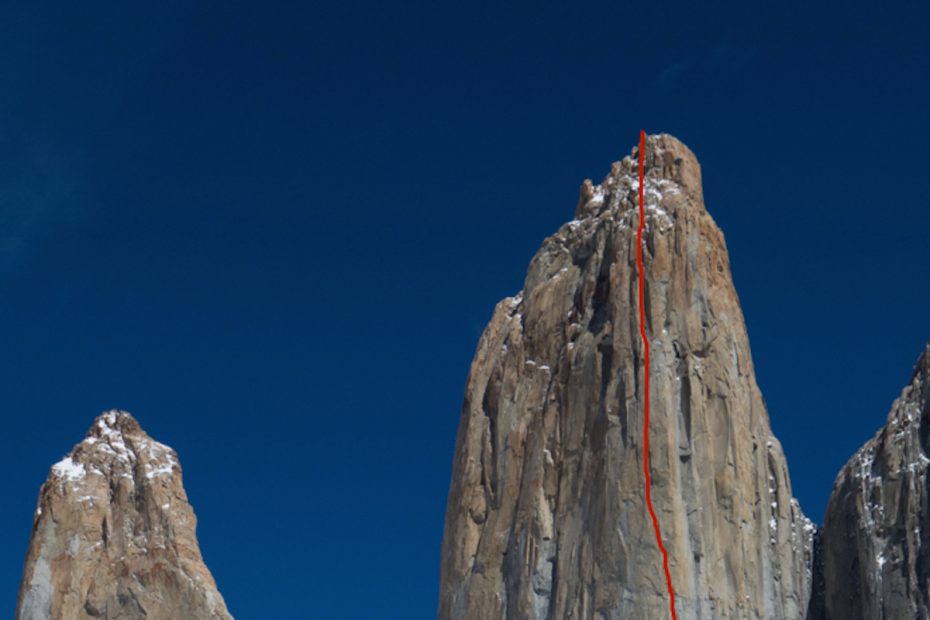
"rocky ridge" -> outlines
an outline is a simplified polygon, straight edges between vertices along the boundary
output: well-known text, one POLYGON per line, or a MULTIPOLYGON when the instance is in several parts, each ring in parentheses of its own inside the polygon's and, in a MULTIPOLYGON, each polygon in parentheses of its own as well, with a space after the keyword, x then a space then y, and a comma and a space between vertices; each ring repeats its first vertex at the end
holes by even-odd
POLYGON ((916 364, 910 382, 892 406, 885 425, 850 460, 837 477, 826 512, 823 530, 823 617, 833 620, 882 619, 930 619, 930 475, 930 347, 929 343, 916 364))
POLYGON ((84 439, 63 460, 53 466, 40 492, 15 615, 17 620, 71 620, 79 618, 170 620, 232 620, 201 555, 195 533, 196 519, 183 487, 180 464, 174 450, 150 438, 129 413, 113 410, 99 416, 84 439))

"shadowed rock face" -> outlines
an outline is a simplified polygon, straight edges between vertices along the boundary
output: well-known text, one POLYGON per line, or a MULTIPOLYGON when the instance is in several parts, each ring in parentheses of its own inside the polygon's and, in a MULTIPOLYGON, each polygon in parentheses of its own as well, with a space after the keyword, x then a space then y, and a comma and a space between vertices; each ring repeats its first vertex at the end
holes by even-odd
MULTIPOLYGON (((642 363, 635 260, 638 153, 634 150, 598 185, 585 181, 574 219, 545 241, 530 265, 522 293, 499 303, 480 341, 469 375, 456 446, 441 558, 440 619, 590 619, 665 618, 669 613, 661 559, 644 501, 642 363)), ((670 557, 680 619, 803 619, 809 600, 812 527, 793 499, 786 464, 756 384, 744 322, 732 281, 723 235, 703 206, 700 167, 692 152, 670 135, 647 138, 644 248, 647 330, 651 343, 651 403, 650 454, 653 500, 670 557)))
POLYGON ((893 405, 885 426, 853 456, 837 477, 828 507, 823 528, 824 616, 831 620, 928 619, 930 614, 930 497, 928 472, 930 440, 930 348, 929 344, 917 363, 910 382, 893 405))
POLYGON ((80 618, 170 620, 233 620, 201 556, 195 534, 196 520, 182 484, 181 468, 174 450, 151 439, 128 412, 111 411, 99 416, 83 441, 77 445, 65 459, 53 466, 41 490, 16 611, 16 620, 72 620, 80 618))

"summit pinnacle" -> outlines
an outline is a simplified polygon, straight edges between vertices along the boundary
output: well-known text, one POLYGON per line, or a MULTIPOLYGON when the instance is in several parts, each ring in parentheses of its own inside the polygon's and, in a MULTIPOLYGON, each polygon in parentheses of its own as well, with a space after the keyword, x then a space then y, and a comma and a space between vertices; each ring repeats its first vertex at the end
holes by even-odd
MULTIPOLYGON (((643 347, 639 334, 635 256, 638 191, 638 154, 635 149, 598 184, 584 182, 574 218, 545 240, 530 264, 522 292, 499 303, 480 340, 468 378, 457 438, 441 559, 439 620, 668 618, 669 611, 661 560, 644 502, 643 451, 643 347)), ((700 166, 691 151, 671 135, 646 138, 644 247, 646 326, 651 344, 650 458, 653 499, 669 554, 679 619, 804 619, 809 599, 813 528, 792 496, 787 467, 755 379, 746 330, 732 279, 723 235, 704 207, 700 166)))
POLYGON ((174 450, 150 438, 129 413, 113 410, 98 417, 84 439, 62 460, 53 466, 40 493, 17 606, 16 620, 72 620, 80 618, 167 620, 233 620, 201 555, 195 533, 196 520, 182 484, 180 463, 174 450))

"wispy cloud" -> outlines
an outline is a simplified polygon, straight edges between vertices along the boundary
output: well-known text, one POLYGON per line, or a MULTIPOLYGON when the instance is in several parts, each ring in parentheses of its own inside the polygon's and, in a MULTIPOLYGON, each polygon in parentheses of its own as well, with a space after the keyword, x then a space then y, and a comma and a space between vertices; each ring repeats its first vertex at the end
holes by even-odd
POLYGON ((724 42, 718 42, 702 50, 690 50, 688 55, 669 64, 652 79, 652 87, 657 90, 668 92, 691 88, 712 78, 718 81, 721 77, 736 78, 751 66, 758 53, 757 48, 750 46, 740 46, 724 42))

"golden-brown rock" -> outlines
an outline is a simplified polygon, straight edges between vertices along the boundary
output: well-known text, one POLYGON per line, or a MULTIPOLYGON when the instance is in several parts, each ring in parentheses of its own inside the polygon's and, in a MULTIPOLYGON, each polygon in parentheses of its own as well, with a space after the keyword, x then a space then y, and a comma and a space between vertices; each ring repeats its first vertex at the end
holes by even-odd
MULTIPOLYGON (((643 348, 639 334, 636 257, 638 154, 634 149, 599 186, 585 181, 574 219, 545 241, 531 262, 522 293, 499 303, 480 341, 470 372, 458 433, 442 550, 439 618, 443 620, 546 619, 667 619, 669 610, 661 559, 644 501, 643 450, 643 348)), ((645 162, 646 229, 644 239, 647 330, 651 340, 651 448, 652 494, 670 560, 680 619, 803 619, 809 598, 812 527, 793 498, 786 465, 757 386, 742 314, 733 284, 723 235, 703 206, 700 166, 691 151, 669 135, 647 137, 645 162)))
POLYGON ((85 438, 67 457, 52 467, 48 480, 41 489, 16 612, 16 620, 75 620, 81 618, 167 620, 232 620, 201 555, 195 534, 196 520, 182 484, 181 467, 173 450, 149 437, 130 414, 120 411, 110 411, 99 416, 85 438))

